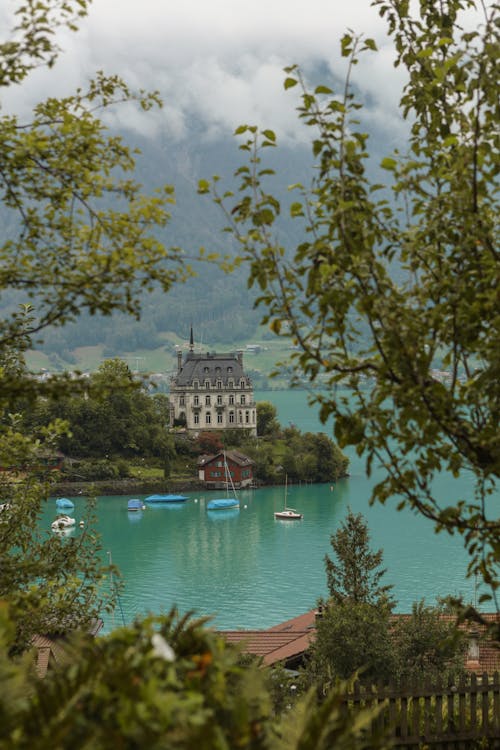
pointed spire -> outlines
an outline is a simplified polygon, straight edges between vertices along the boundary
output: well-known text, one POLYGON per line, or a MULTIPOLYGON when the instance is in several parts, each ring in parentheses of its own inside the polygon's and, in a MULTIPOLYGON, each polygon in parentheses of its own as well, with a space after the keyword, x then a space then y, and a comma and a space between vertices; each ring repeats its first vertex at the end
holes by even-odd
POLYGON ((190 335, 190 352, 193 352, 194 350, 194 345, 193 328, 191 324, 190 335))

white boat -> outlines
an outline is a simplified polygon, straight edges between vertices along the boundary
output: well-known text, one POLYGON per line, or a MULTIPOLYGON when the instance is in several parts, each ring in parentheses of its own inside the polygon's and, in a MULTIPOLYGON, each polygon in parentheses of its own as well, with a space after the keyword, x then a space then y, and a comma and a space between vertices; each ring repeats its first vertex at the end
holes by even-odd
POLYGON ((237 509, 239 509, 239 500, 237 496, 230 472, 227 464, 225 451, 223 455, 224 459, 225 482, 226 486, 226 497, 213 499, 206 504, 207 511, 237 509), (229 484, 231 484, 232 492, 231 497, 229 494, 229 484))
POLYGON ((58 531, 68 529, 74 527, 76 523, 75 519, 67 515, 60 515, 52 522, 51 527, 53 531, 58 531))
POLYGON ((287 507, 287 475, 285 478, 285 489, 284 508, 282 511, 278 511, 274 513, 274 518, 277 520, 300 520, 303 518, 303 514, 299 512, 294 509, 287 507))

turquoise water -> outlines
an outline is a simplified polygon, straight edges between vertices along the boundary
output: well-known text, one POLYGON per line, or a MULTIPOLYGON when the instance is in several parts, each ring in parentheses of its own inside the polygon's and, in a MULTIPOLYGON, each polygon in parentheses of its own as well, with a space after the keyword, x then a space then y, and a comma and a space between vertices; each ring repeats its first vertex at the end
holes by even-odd
MULTIPOLYGON (((192 609, 198 615, 212 615, 218 628, 262 628, 274 625, 314 607, 318 597, 326 594, 325 554, 331 554, 330 537, 350 508, 367 516, 373 549, 383 548, 387 583, 393 583, 398 612, 409 611, 413 602, 423 597, 432 604, 438 596, 462 594, 469 601, 474 600, 474 582, 465 578, 467 559, 459 539, 445 534, 435 535, 429 522, 406 511, 397 513, 391 505, 370 507, 368 501, 377 473, 369 479, 365 476, 361 460, 353 456, 350 476, 334 485, 289 485, 288 504, 304 513, 303 521, 275 521, 273 513, 283 506, 283 488, 277 487, 240 492, 240 510, 208 512, 205 505, 216 493, 191 493, 187 502, 179 505, 151 506, 137 514, 127 512, 127 496, 98 498, 98 525, 104 552, 121 569, 124 585, 120 608, 105 620, 106 631, 122 624, 122 611, 126 622, 148 612, 165 612, 175 604, 182 613, 192 609)), ((292 422, 304 431, 331 431, 320 424, 304 392, 266 392, 255 396, 259 400, 269 400, 276 404, 282 425, 292 422)), ((51 500, 43 517, 47 528, 55 513, 55 502, 51 500)), ((78 520, 83 513, 84 499, 75 497, 75 516, 78 520)), ((442 480, 442 492, 454 498, 457 488, 442 480)), ((465 478, 460 486, 462 492, 467 490, 465 478)))

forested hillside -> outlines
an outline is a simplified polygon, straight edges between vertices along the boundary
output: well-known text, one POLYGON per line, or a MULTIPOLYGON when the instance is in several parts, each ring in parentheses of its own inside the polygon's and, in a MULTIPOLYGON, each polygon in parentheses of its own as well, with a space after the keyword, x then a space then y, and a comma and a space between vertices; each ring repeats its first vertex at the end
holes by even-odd
MULTIPOLYGON (((193 268, 194 276, 184 284, 176 285, 166 295, 159 289, 144 296, 141 321, 134 321, 128 316, 115 314, 111 317, 93 316, 83 312, 76 323, 69 323, 63 328, 45 330, 43 338, 36 343, 36 348, 50 355, 52 363, 70 367, 75 361, 73 353, 76 348, 101 345, 104 357, 117 356, 133 352, 158 349, 165 343, 166 334, 174 334, 185 341, 191 325, 195 328, 198 341, 217 347, 240 345, 255 336, 261 316, 254 308, 255 290, 249 291, 247 287, 248 267, 238 267, 230 274, 224 273, 216 262, 194 263, 193 268)), ((211 141, 204 136, 202 126, 192 123, 190 140, 176 141, 166 134, 150 139, 126 132, 120 134, 128 145, 138 148, 135 177, 144 187, 145 192, 152 193, 158 186, 169 184, 175 187, 175 203, 171 209, 171 219, 158 236, 168 247, 181 247, 187 257, 195 257, 202 246, 209 253, 237 256, 238 246, 224 230, 224 215, 209 197, 198 195, 198 180, 220 175, 224 190, 237 186, 232 174, 244 160, 234 136, 211 141)), ((286 208, 298 195, 288 187, 300 181, 308 185, 314 173, 311 169, 311 155, 309 145, 282 145, 266 154, 266 167, 270 166, 276 170, 276 176, 269 177, 269 190, 281 198, 283 209, 278 228, 285 246, 294 246, 301 240, 295 235, 302 230, 297 221, 290 222, 286 208)), ((0 297, 0 312, 28 301, 18 293, 0 297)), ((16 232, 12 216, 3 205, 0 210, 4 237, 16 232)), ((385 144, 375 132, 377 157, 372 161, 375 169, 379 153, 394 147, 392 143, 385 144)))

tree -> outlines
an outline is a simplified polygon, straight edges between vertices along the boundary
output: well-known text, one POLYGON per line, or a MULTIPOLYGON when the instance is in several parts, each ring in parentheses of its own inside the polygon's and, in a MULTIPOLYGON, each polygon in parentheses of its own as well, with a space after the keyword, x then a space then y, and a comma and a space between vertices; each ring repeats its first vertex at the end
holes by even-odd
POLYGON ((369 544, 369 534, 367 522, 361 514, 353 514, 350 509, 345 520, 331 537, 330 542, 336 557, 336 562, 325 554, 325 565, 329 595, 334 603, 339 604, 344 602, 353 603, 362 603, 384 608, 392 608, 393 604, 389 594, 393 585, 382 585, 381 580, 387 571, 381 567, 383 556, 382 549, 372 553, 369 544))
POLYGON ((336 555, 336 563, 325 555, 325 564, 329 597, 326 603, 320 602, 321 615, 317 621, 316 636, 311 651, 307 672, 310 680, 324 688, 337 678, 348 679, 358 670, 362 670, 362 679, 369 681, 388 681, 395 672, 396 661, 391 636, 390 615, 395 602, 389 598, 390 585, 381 585, 381 579, 386 572, 381 567, 383 551, 371 552, 369 545, 369 536, 367 524, 361 514, 354 515, 350 510, 346 519, 331 537, 331 545, 336 555))
POLYGON ((393 635, 394 648, 397 654, 397 672, 399 677, 406 679, 414 679, 420 682, 425 678, 433 680, 454 677, 465 672, 464 663, 465 637, 463 633, 457 629, 455 616, 442 604, 434 608, 428 605, 422 600, 413 604, 411 616, 398 619, 393 635))
MULTIPOLYGON (((108 315, 115 310, 138 317, 143 294, 157 285, 165 291, 189 273, 179 249, 168 250, 158 239, 158 229, 165 226, 174 194, 170 186, 161 187, 152 197, 142 194, 140 185, 129 176, 134 168, 133 152, 119 137, 108 133, 99 115, 109 107, 128 101, 146 110, 159 103, 158 95, 131 91, 120 78, 98 73, 88 86, 62 99, 51 98, 36 105, 30 118, 23 122, 14 113, 0 116, 0 188, 3 232, 0 242, 0 295, 14 302, 0 321, 0 466, 10 469, 0 477, 3 510, 0 528, 0 597, 8 600, 15 626, 9 648, 18 651, 27 645, 33 632, 50 633, 83 627, 102 612, 107 599, 99 585, 108 568, 101 563, 91 505, 88 510, 84 530, 71 539, 57 538, 38 531, 37 518, 50 490, 50 476, 41 476, 38 467, 41 450, 54 450, 69 428, 60 416, 40 426, 31 437, 24 428, 18 411, 29 408, 38 394, 57 394, 60 398, 85 388, 86 383, 63 376, 41 384, 26 371, 23 355, 43 331, 75 319, 83 311, 108 315)), ((18 86, 35 66, 52 65, 59 52, 54 35, 58 26, 76 28, 76 20, 87 12, 87 0, 30 0, 17 5, 17 25, 10 39, 0 45, 0 86, 18 86)))
POLYGON ((286 69, 285 89, 299 86, 302 94, 299 116, 312 131, 312 150, 317 163, 311 189, 295 186, 300 193, 290 209, 301 239, 294 250, 282 247, 272 230, 282 205, 266 187, 270 172, 262 163, 262 149, 277 146, 274 131, 243 125, 235 133, 245 138, 240 148, 249 154, 249 163, 238 170, 239 193, 220 195, 216 183, 200 182, 200 192, 211 192, 224 211, 250 268, 249 283, 260 288, 259 302, 266 310, 263 320, 279 335, 291 335, 299 350, 293 354, 296 371, 315 382, 320 374, 328 392, 315 394, 323 421, 333 416, 339 446, 353 445, 365 456, 368 473, 376 462, 384 468, 384 478, 375 486, 372 499, 384 502, 393 497, 432 520, 436 530, 461 534, 470 557, 469 575, 480 575, 495 596, 500 549, 497 541, 500 527, 492 498, 500 471, 500 388, 498 276, 498 58, 498 4, 471 0, 421 1, 416 6, 394 0, 374 0, 396 47, 396 62, 407 74, 400 102, 402 115, 409 124, 408 152, 387 155, 380 164, 388 173, 387 184, 372 183, 367 174, 368 136, 360 127, 350 74, 360 55, 376 51, 375 42, 349 33, 342 38, 341 50, 349 65, 345 86, 337 96, 329 86, 318 86, 311 92, 296 66, 286 69), (475 490, 452 501, 437 494, 434 478, 443 471, 454 477, 467 472, 475 478, 475 490), (352 402, 335 392, 338 383, 349 387, 352 402), (476 12, 471 30, 467 15, 470 11, 476 12), (435 373, 446 369, 444 379, 435 373))
POLYGON ((274 436, 280 431, 280 426, 277 419, 277 409, 270 401, 261 401, 257 403, 257 433, 259 437, 274 436))

